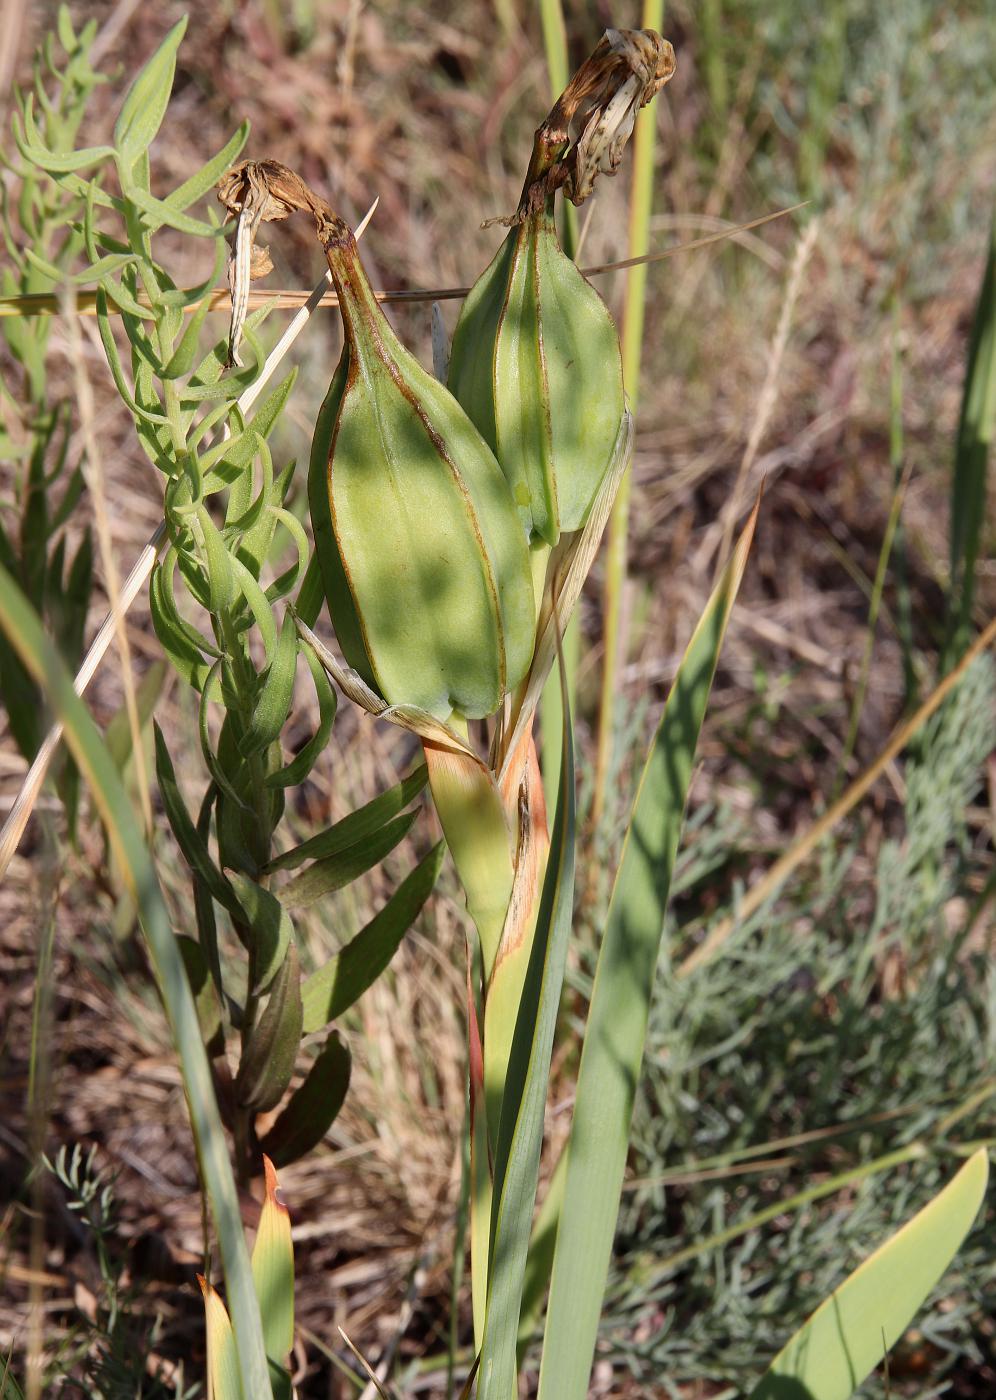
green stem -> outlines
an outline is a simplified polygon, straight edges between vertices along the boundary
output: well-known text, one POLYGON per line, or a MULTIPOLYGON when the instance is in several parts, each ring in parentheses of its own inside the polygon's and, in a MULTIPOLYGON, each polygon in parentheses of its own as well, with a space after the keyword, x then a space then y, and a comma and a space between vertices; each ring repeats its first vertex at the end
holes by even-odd
MULTIPOLYGON (((561 689, 558 675, 551 674, 544 687, 539 706, 543 783, 548 813, 554 810, 559 787, 563 718, 561 689)), ((555 102, 568 84, 568 50, 565 20, 561 0, 541 0, 540 8, 544 45, 552 97, 555 102)), ((563 640, 563 657, 572 714, 576 714, 577 686, 581 655, 580 619, 576 614, 566 629, 563 640)), ((578 220, 576 207, 564 200, 560 241, 564 253, 574 260, 578 242, 578 220)))
MULTIPOLYGON (((568 85, 569 77, 568 45, 566 27, 561 0, 540 0, 541 21, 551 94, 555 102, 568 85)), ((561 240, 563 251, 573 260, 578 242, 578 222, 577 211, 573 205, 565 201, 563 205, 561 240)), ((559 729, 553 732, 559 735, 559 729)))
MULTIPOLYGON (((628 468, 621 482, 609 521, 603 611, 604 649, 595 782, 592 819, 597 826, 604 809, 607 782, 612 763, 615 728, 615 708, 623 657, 622 612, 627 570, 627 545, 632 469, 628 468)), ((652 103, 639 114, 635 128, 633 178, 629 222, 628 257, 640 257, 648 251, 653 191, 653 170, 656 128, 656 103, 652 103)), ((622 330, 623 379, 631 411, 635 411, 639 394, 647 273, 646 263, 628 270, 622 330)), ((664 0, 644 0, 641 27, 660 31, 663 23, 664 0)))

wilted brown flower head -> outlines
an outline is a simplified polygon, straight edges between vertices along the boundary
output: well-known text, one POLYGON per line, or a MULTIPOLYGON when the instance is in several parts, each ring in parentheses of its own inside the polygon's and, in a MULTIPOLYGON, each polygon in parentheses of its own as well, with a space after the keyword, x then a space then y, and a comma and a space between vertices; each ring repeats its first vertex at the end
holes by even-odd
POLYGON ((608 30, 586 63, 579 70, 561 99, 571 135, 577 133, 565 159, 564 193, 577 205, 587 198, 599 173, 614 174, 621 160, 623 149, 633 130, 638 111, 655 96, 675 72, 676 63, 672 45, 653 30, 608 30))
POLYGON ((673 46, 654 30, 608 29, 536 132, 533 155, 519 207, 514 217, 496 221, 516 225, 538 210, 553 191, 559 189, 578 206, 591 194, 598 174, 615 174, 640 109, 647 104, 674 75, 676 64, 673 46))

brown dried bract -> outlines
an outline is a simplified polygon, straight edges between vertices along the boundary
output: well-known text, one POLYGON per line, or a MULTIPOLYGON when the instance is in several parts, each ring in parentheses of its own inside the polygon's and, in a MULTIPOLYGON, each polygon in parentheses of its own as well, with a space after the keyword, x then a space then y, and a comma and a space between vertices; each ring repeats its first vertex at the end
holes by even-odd
POLYGON ((222 177, 217 186, 218 199, 231 214, 251 217, 257 228, 260 222, 283 219, 300 209, 307 209, 315 213, 327 207, 294 171, 276 161, 267 159, 259 161, 244 161, 222 177))
POLYGON ((577 74, 562 99, 571 128, 581 130, 565 160, 564 193, 577 205, 587 198, 599 173, 615 174, 625 145, 631 135, 638 111, 647 104, 674 75, 676 64, 673 46, 654 31, 609 30, 577 74))
POLYGON ((238 352, 247 313, 250 282, 271 272, 273 265, 267 249, 255 243, 261 222, 285 219, 298 210, 307 210, 314 217, 320 238, 331 225, 338 223, 327 202, 315 194, 294 171, 274 160, 250 161, 242 163, 222 177, 217 186, 218 199, 237 220, 234 247, 229 263, 228 276, 232 299, 232 315, 229 343, 228 365, 241 363, 238 352))
POLYGON ((576 205, 580 205, 591 193, 598 174, 615 174, 640 109, 648 103, 673 76, 677 65, 672 45, 655 31, 608 29, 590 56, 579 69, 535 135, 532 162, 518 210, 512 218, 488 221, 515 226, 542 207, 548 195, 559 189, 576 205))

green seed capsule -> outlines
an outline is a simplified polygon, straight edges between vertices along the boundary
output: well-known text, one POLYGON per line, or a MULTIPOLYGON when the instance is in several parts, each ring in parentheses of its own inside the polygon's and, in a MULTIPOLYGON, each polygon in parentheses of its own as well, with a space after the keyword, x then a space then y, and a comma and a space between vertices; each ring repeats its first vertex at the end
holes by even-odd
POLYGON ((611 457, 624 412, 621 358, 615 324, 600 297, 559 245, 550 197, 508 234, 497 255, 470 292, 454 335, 448 385, 497 455, 530 534, 554 546, 561 532, 582 528, 611 457))
POLYGON ((558 188, 577 205, 589 196, 598 175, 615 173, 639 111, 675 73, 673 47, 654 31, 608 30, 538 129, 519 207, 506 240, 467 298, 454 338, 448 385, 493 449, 510 484, 532 539, 555 545, 561 533, 578 531, 585 523, 610 461, 624 416, 622 365, 615 325, 602 300, 561 248, 554 223, 554 195, 558 188))
POLYGON ((418 706, 444 719, 455 711, 469 718, 491 715, 528 669, 534 641, 535 609, 526 537, 506 482, 491 450, 450 392, 430 376, 398 340, 382 312, 363 272, 352 233, 342 221, 330 215, 318 227, 339 297, 345 328, 344 350, 319 418, 312 451, 309 490, 316 542, 331 616, 347 662, 390 703, 418 706))

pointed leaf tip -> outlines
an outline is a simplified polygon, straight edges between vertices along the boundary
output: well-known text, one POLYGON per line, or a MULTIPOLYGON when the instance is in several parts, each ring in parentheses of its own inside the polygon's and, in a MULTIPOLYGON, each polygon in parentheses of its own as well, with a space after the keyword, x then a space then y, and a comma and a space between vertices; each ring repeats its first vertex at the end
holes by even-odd
POLYGON ((276 1170, 270 1157, 263 1155, 265 1194, 256 1240, 252 1254, 252 1271, 262 1319, 266 1352, 271 1361, 282 1363, 293 1346, 294 1318, 294 1265, 290 1215, 281 1194, 276 1170))

